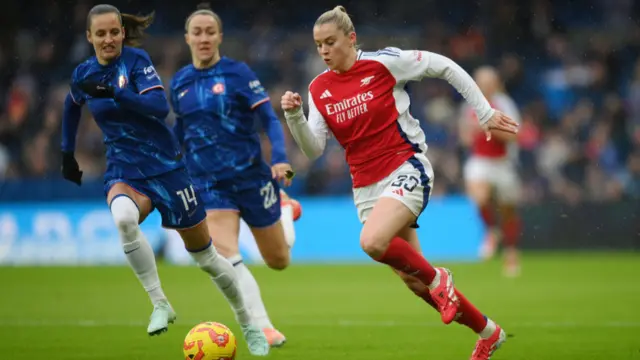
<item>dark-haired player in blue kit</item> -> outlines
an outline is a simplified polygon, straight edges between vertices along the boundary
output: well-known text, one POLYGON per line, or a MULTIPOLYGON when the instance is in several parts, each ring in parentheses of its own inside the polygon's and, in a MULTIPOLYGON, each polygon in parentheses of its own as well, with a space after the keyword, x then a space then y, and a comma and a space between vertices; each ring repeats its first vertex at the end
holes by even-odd
POLYGON ((300 205, 280 190, 279 182, 290 185, 292 170, 286 158, 283 127, 274 112, 268 96, 257 77, 246 64, 220 55, 219 47, 222 40, 222 22, 216 14, 204 3, 187 18, 185 25, 185 39, 190 48, 193 63, 182 68, 175 74, 171 84, 171 104, 176 115, 175 134, 185 149, 186 164, 197 192, 203 197, 210 233, 219 252, 230 260, 237 272, 241 290, 256 324, 262 328, 272 347, 281 346, 285 341, 284 335, 274 328, 263 304, 257 282, 243 262, 239 250, 238 239, 241 220, 248 225, 266 264, 275 269, 283 269, 289 265, 291 247, 295 238, 293 222, 301 213, 300 205), (255 125, 256 118, 260 119, 271 143, 271 167, 263 160, 260 138, 255 125))
POLYGON ((254 325, 238 285, 237 276, 230 262, 217 253, 208 232, 202 200, 194 188, 182 161, 178 143, 165 122, 169 107, 161 81, 146 51, 125 45, 136 45, 144 30, 153 21, 153 16, 139 17, 120 13, 118 9, 110 5, 97 5, 89 12, 87 20, 87 39, 93 44, 96 55, 81 64, 74 70, 70 93, 67 97, 64 108, 62 149, 63 153, 62 173, 65 178, 80 185, 82 174, 74 157, 75 141, 82 106, 86 104, 103 133, 106 147, 107 169, 104 178, 107 201, 122 241, 123 250, 130 265, 149 296, 154 308, 147 331, 151 335, 161 334, 177 318, 161 287, 153 251, 138 226, 155 207, 161 215, 163 227, 175 229, 181 236, 187 249, 202 270, 209 274, 228 300, 236 315, 252 353, 256 355, 266 355, 269 350, 268 342, 260 328, 254 325))

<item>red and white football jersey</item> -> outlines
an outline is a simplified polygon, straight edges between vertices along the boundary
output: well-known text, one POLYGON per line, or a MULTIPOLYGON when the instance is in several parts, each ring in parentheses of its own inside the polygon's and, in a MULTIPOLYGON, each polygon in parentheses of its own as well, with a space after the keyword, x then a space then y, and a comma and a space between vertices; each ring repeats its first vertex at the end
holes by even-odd
MULTIPOLYGON (((473 109, 467 107, 467 120, 471 123, 468 125, 476 129, 473 135, 473 141, 471 147, 472 154, 476 156, 491 158, 501 158, 507 156, 510 148, 517 145, 510 144, 494 137, 489 141, 486 140, 486 135, 478 125, 477 117, 473 109)), ((503 112, 517 122, 520 123, 520 113, 516 104, 507 94, 501 93, 497 93, 490 100, 492 107, 503 112)))
POLYGON ((452 61, 434 53, 415 50, 404 51, 396 48, 387 48, 374 52, 358 52, 356 63, 347 72, 341 73, 326 71, 314 79, 309 86, 309 110, 308 123, 315 134, 332 133, 345 150, 346 160, 350 168, 354 188, 370 185, 386 177, 417 152, 426 152, 425 136, 419 122, 409 114, 410 99, 404 88, 408 81, 418 81, 425 77, 438 77, 448 81, 461 92, 483 119, 490 117, 493 111, 469 75, 452 61))

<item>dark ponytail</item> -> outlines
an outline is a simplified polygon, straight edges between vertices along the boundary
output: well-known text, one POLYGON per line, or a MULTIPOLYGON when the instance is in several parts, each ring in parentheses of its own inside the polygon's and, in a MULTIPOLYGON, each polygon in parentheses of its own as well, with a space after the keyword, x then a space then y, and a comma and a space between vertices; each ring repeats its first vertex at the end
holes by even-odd
POLYGON ((87 30, 90 30, 92 17, 96 15, 100 15, 110 13, 115 13, 118 17, 122 26, 125 28, 125 34, 124 45, 136 47, 140 45, 144 36, 144 30, 150 26, 153 22, 155 17, 155 11, 145 16, 139 16, 128 14, 121 14, 117 8, 111 5, 105 4, 101 4, 93 7, 89 12, 87 16, 87 22, 86 26, 87 30))
POLYGON ((155 17, 155 11, 145 16, 139 16, 128 14, 121 14, 121 21, 123 26, 125 30, 125 34, 124 45, 136 47, 140 45, 145 35, 144 30, 150 26, 153 22, 155 17))

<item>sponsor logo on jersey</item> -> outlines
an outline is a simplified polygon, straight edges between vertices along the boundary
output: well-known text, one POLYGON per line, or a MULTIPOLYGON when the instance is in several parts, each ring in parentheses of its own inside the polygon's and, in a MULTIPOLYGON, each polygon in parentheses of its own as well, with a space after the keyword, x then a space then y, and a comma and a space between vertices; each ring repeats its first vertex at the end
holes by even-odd
POLYGON ((160 80, 160 78, 156 71, 156 70, 153 65, 152 65, 145 67, 143 70, 144 75, 146 76, 147 80, 151 80, 154 78, 158 78, 156 79, 160 80))
POLYGON ((364 93, 360 93, 352 97, 348 98, 336 103, 325 104, 325 110, 329 116, 335 116, 337 122, 340 123, 350 120, 364 113, 368 112, 368 108, 367 103, 373 99, 374 95, 372 91, 369 91, 364 93))
POLYGON ((257 80, 250 81, 249 83, 249 87, 254 93, 259 94, 264 92, 265 90, 263 86, 261 85, 260 81, 256 79, 257 80))

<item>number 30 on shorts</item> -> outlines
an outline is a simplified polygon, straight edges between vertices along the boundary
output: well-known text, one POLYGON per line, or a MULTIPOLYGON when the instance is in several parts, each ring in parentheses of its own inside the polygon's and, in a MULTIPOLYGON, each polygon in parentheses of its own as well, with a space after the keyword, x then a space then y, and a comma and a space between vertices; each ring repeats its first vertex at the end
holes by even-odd
POLYGON ((268 182, 261 188, 260 189, 260 194, 263 198, 263 206, 266 210, 267 209, 271 207, 276 203, 277 203, 278 199, 275 189, 272 182, 268 182))
POLYGON ((420 184, 420 180, 414 176, 410 175, 399 175, 390 185, 394 187, 401 187, 405 189, 407 191, 411 192, 420 184))
POLYGON ((183 202, 185 209, 185 210, 189 211, 190 209, 189 203, 190 205, 191 203, 194 207, 198 205, 197 199, 195 195, 195 192, 192 185, 191 185, 187 188, 183 189, 176 192, 181 198, 183 202))

